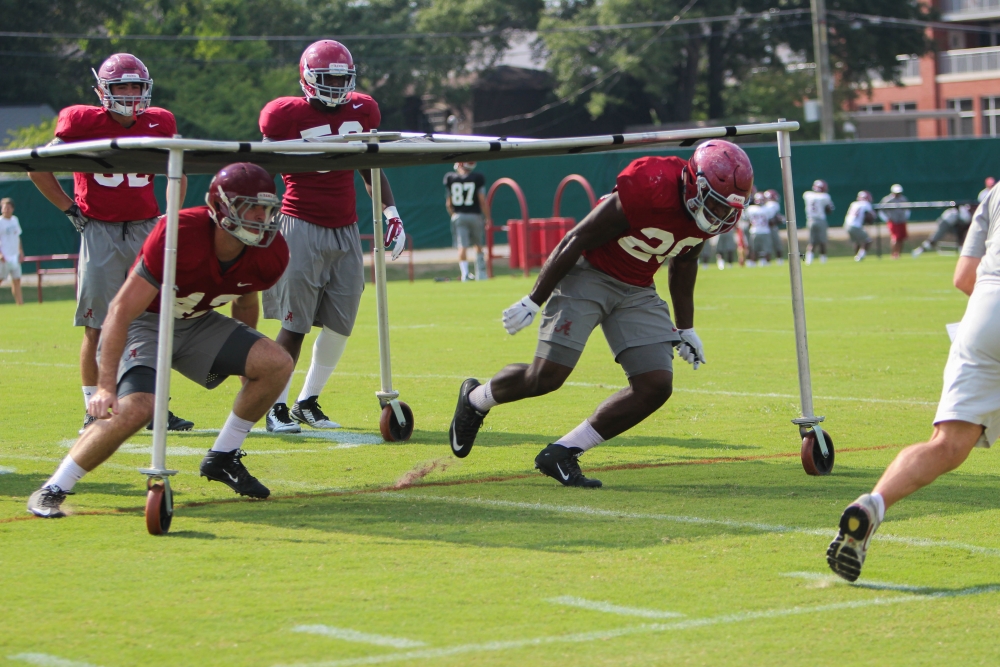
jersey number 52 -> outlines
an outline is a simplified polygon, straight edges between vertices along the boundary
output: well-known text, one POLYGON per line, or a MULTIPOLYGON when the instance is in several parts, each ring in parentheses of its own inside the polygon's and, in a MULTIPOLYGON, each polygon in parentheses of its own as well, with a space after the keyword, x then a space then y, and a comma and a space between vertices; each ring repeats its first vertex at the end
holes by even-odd
POLYGON ((640 231, 647 239, 659 241, 658 245, 654 246, 644 240, 631 236, 619 238, 619 245, 628 253, 639 260, 645 262, 655 258, 657 262, 662 264, 665 260, 676 256, 685 249, 700 244, 703 239, 692 237, 685 238, 675 242, 674 236, 671 232, 657 228, 645 228, 640 231))
POLYGON ((115 188, 122 184, 127 178, 129 187, 140 188, 149 185, 150 181, 150 175, 134 173, 124 174, 117 173, 109 174, 100 174, 94 173, 94 179, 99 184, 111 188, 115 188))

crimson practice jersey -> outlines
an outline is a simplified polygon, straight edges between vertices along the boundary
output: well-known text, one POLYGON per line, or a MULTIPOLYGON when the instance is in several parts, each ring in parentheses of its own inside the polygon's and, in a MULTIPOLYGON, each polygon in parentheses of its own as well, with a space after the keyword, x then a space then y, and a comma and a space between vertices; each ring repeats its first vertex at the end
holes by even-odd
MULTIPOLYGON (((378 128, 381 118, 377 103, 370 96, 354 92, 346 103, 337 107, 316 109, 303 97, 281 97, 267 104, 261 113, 259 123, 262 134, 269 140, 293 140, 365 132, 378 128)), ((289 215, 323 227, 338 228, 357 222, 354 170, 333 171, 287 174, 282 175, 287 190, 283 196, 282 212, 289 215)))
MULTIPOLYGON (((74 173, 75 200, 84 215, 105 222, 120 222, 151 219, 161 214, 154 195, 153 174, 108 174, 74 173)), ((162 108, 151 107, 137 117, 131 128, 122 127, 104 108, 84 105, 74 105, 61 110, 57 121, 55 137, 65 142, 74 142, 125 137, 172 137, 176 132, 176 123, 172 113, 162 108)))
POLYGON ((616 279, 633 285, 646 287, 653 285, 653 277, 663 262, 700 243, 711 235, 701 230, 684 208, 681 177, 686 161, 672 157, 646 157, 635 160, 620 173, 617 179, 616 190, 630 227, 622 236, 583 253, 591 265, 616 279))
MULTIPOLYGON (((196 318, 247 293, 265 290, 274 285, 283 273, 289 261, 289 252, 286 242, 279 233, 268 248, 247 246, 241 256, 223 273, 214 249, 215 222, 211 219, 207 206, 183 209, 179 213, 178 250, 176 269, 176 293, 174 305, 174 317, 180 319, 196 318)), ((151 278, 158 284, 162 282, 166 223, 165 216, 153 228, 136 259, 134 268, 147 278, 151 278)), ((159 313, 160 299, 156 297, 146 311, 159 313)))

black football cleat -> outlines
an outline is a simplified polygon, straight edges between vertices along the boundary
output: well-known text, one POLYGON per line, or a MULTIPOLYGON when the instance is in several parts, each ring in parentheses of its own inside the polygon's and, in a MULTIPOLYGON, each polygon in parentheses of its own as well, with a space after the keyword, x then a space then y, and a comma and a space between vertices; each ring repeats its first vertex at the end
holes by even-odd
POLYGON ((603 486, 600 480, 584 477, 577 460, 584 450, 575 447, 569 448, 554 443, 549 445, 538 454, 535 459, 535 467, 544 474, 555 479, 565 486, 572 486, 586 488, 599 488, 603 486))
MULTIPOLYGON (((193 422, 177 417, 172 411, 168 411, 168 423, 167 430, 176 432, 189 431, 193 428, 194 424, 193 422)), ((146 430, 153 430, 153 422, 151 421, 147 426, 146 430)))
POLYGON ((87 428, 93 423, 97 421, 97 418, 91 415, 87 412, 84 417, 83 426, 79 429, 78 434, 82 435, 87 428))
POLYGON ((470 453, 476 437, 488 412, 479 412, 469 401, 469 395, 476 387, 480 386, 480 382, 472 377, 464 381, 460 389, 457 406, 449 430, 449 438, 453 454, 459 458, 466 458, 470 453))
POLYGON ((240 460, 247 455, 243 450, 239 449, 231 452, 218 452, 210 450, 203 460, 200 466, 200 474, 210 480, 224 483, 240 495, 260 499, 265 499, 270 495, 270 491, 253 476, 249 472, 240 460))
POLYGON ((43 518, 61 518, 67 515, 61 509, 61 504, 70 493, 62 491, 58 486, 45 486, 35 491, 29 498, 27 505, 27 510, 36 516, 43 518))

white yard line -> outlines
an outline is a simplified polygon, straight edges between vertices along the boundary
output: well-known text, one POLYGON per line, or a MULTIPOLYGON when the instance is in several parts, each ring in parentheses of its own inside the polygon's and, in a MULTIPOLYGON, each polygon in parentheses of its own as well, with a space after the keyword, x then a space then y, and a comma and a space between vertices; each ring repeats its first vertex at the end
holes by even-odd
POLYGON ((424 642, 401 638, 362 632, 354 630, 323 625, 299 625, 291 629, 295 632, 315 634, 345 641, 369 644, 400 649, 406 649, 417 648, 427 646, 424 642))
POLYGON ((16 468, 8 467, 4 466, 0 466, 0 474, 11 474, 16 472, 16 468))
MULTIPOLYGON (((832 539, 836 532, 832 529, 819 529, 741 521, 676 515, 639 513, 616 510, 609 510, 584 506, 568 506, 452 496, 441 496, 383 492, 375 495, 385 498, 399 501, 416 500, 524 510, 616 518, 659 521, 701 525, 713 525, 775 533, 794 533, 821 536, 832 539)), ((951 548, 979 554, 1000 557, 1000 549, 986 547, 960 542, 901 536, 879 533, 873 539, 880 542, 890 542, 911 546, 935 548, 951 548)))
POLYGON ((579 608, 598 612, 655 619, 662 619, 684 617, 681 613, 616 605, 608 602, 593 601, 571 596, 560 596, 562 597, 551 598, 545 601, 555 604, 579 608))
POLYGON ((42 667, 96 667, 89 663, 61 658, 60 657, 39 653, 23 653, 19 654, 7 656, 7 660, 24 662, 42 667))
POLYGON ((861 581, 849 582, 834 574, 830 573, 802 572, 787 572, 779 575, 785 577, 796 578, 820 582, 827 584, 842 584, 857 588, 917 593, 924 593, 934 589, 926 587, 865 580, 861 581))
POLYGON ((0 353, 24 353, 25 351, 26 350, 16 349, 0 349, 0 353))
POLYGON ((951 592, 868 599, 821 605, 785 608, 721 615, 660 624, 648 624, 609 630, 525 639, 460 645, 357 658, 279 665, 274 667, 347 667, 424 659, 435 659, 464 654, 495 652, 555 644, 570 644, 612 639, 632 635, 679 631, 710 626, 817 613, 926 601, 949 597, 980 594, 1000 591, 1000 586, 988 586, 951 592))

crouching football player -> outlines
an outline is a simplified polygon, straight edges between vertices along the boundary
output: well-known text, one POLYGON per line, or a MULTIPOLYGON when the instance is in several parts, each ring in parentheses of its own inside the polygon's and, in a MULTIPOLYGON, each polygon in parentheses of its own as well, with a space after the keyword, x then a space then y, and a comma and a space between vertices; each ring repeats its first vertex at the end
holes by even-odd
POLYGON ((545 263, 531 293, 503 312, 504 327, 511 335, 529 325, 546 301, 539 332, 539 342, 532 364, 509 364, 483 386, 472 377, 462 384, 449 435, 453 453, 460 458, 468 455, 486 415, 495 405, 546 394, 559 388, 571 374, 593 329, 600 324, 613 355, 627 376, 629 386, 604 401, 588 419, 539 453, 534 462, 540 471, 567 486, 600 487, 602 482, 582 475, 577 459, 585 451, 632 428, 664 404, 671 394, 673 348, 696 369, 705 361, 702 344, 693 327, 693 295, 702 245, 707 238, 729 231, 738 222, 753 185, 752 165, 742 149, 726 141, 711 141, 699 146, 688 163, 676 157, 649 157, 637 159, 618 175, 616 189, 561 241, 545 263), (668 259, 668 281, 677 327, 671 317, 669 307, 656 292, 653 277, 659 267, 668 259))
MULTIPOLYGON (((272 177, 262 168, 247 162, 226 166, 212 179, 205 206, 180 211, 174 307, 175 324, 172 367, 207 389, 216 387, 232 374, 245 380, 227 420, 200 467, 201 475, 226 484, 239 494, 257 498, 268 498, 269 490, 249 473, 241 461, 241 446, 254 423, 264 416, 286 383, 294 367, 288 353, 254 329, 258 318, 258 292, 275 284, 287 265, 290 253, 274 219, 280 204, 272 177), (214 309, 232 301, 233 318, 223 316, 214 309)), ((89 403, 89 412, 97 419, 77 441, 52 477, 29 498, 28 511, 40 517, 63 517, 60 506, 77 481, 111 456, 125 440, 147 424, 153 415, 158 341, 159 292, 164 269, 166 218, 161 218, 142 246, 129 277, 111 303, 100 340, 98 390, 89 403)))

